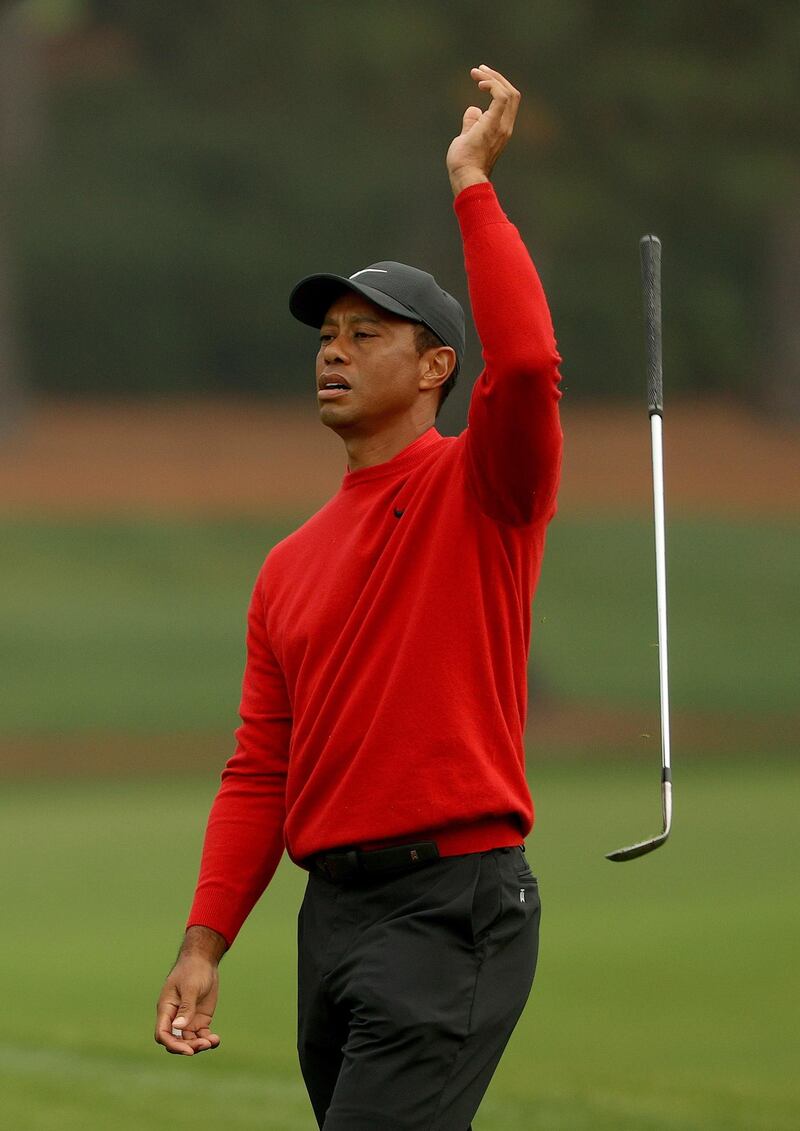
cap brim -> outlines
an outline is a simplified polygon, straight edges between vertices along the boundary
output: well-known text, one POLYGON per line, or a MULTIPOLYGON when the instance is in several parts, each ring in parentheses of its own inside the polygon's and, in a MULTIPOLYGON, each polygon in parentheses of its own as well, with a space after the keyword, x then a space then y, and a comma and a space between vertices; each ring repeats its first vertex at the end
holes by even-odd
POLYGON ((360 294, 379 307, 398 316, 417 322, 423 321, 413 310, 380 291, 335 274, 316 274, 304 278, 292 290, 289 300, 289 308, 292 315, 302 323, 317 328, 321 327, 328 310, 333 303, 346 290, 360 294))

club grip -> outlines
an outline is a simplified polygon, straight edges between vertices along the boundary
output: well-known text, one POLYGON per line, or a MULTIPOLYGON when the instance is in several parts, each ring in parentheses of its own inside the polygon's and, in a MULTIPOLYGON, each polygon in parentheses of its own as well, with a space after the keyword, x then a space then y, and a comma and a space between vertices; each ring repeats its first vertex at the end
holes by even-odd
POLYGON ((661 288, 661 242, 656 235, 644 235, 640 241, 640 250, 644 306, 646 345, 647 385, 648 411, 651 416, 655 413, 663 414, 662 353, 661 288))

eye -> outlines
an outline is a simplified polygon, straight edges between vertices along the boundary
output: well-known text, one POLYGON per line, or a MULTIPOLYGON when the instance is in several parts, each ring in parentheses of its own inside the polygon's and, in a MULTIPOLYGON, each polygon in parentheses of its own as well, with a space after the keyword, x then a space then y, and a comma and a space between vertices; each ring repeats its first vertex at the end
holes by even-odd
POLYGON ((354 334, 356 338, 371 338, 377 336, 374 334, 363 331, 358 331, 354 334))
POLYGON ((329 334, 320 334, 320 343, 323 344, 328 341, 332 340, 333 336, 329 334))

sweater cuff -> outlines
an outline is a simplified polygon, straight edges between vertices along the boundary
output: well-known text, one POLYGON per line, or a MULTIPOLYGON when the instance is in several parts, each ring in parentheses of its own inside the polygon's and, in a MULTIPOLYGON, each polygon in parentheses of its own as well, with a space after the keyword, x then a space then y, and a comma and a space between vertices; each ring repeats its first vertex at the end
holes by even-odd
POLYGON ((510 222, 500 205, 493 186, 490 182, 481 182, 467 187, 461 191, 455 199, 453 205, 461 229, 462 237, 465 238, 478 228, 493 224, 510 222))
POLYGON ((230 950, 243 924, 230 911, 229 900, 214 894, 209 894, 203 897, 196 897, 185 926, 186 931, 192 926, 204 926, 220 934, 226 941, 230 950))

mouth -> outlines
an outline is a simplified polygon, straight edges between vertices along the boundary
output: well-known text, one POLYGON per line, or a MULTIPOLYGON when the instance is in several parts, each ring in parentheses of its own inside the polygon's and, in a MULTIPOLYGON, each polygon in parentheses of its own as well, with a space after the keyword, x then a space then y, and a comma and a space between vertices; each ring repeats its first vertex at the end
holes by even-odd
POLYGON ((323 400, 329 400, 337 398, 345 394, 350 391, 350 387, 348 383, 338 375, 334 374, 329 374, 322 377, 318 383, 318 399, 323 400))

